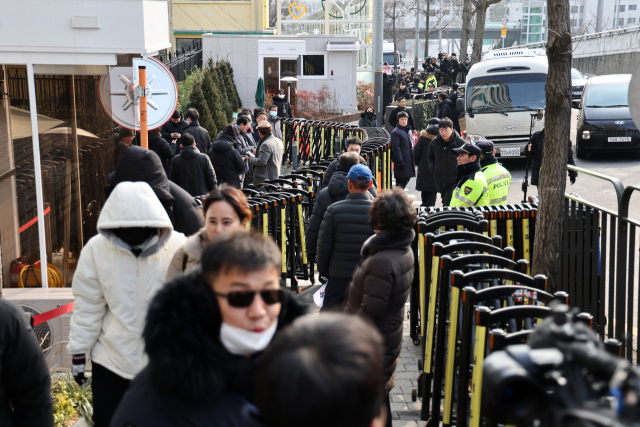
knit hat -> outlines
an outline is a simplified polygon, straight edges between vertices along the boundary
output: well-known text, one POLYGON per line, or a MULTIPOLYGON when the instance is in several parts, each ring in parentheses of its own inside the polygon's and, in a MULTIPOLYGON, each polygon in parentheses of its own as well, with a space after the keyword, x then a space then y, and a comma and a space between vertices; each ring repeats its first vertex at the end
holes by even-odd
POLYGON ((426 130, 427 133, 431 135, 438 135, 439 131, 439 126, 437 125, 430 125, 426 130))

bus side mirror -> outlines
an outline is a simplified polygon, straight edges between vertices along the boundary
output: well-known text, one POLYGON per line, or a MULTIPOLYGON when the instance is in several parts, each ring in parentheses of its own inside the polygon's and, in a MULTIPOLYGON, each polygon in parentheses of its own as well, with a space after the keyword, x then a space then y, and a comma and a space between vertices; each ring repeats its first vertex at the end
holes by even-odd
POLYGON ((463 111, 465 110, 464 105, 464 99, 462 98, 457 98, 456 103, 456 110, 459 111, 463 111))
POLYGON ((467 110, 466 110, 470 118, 474 118, 473 110, 472 107, 468 107, 467 110))
POLYGON ((572 100, 572 108, 579 109, 581 108, 580 103, 580 101, 578 101, 574 100, 573 102, 572 100))

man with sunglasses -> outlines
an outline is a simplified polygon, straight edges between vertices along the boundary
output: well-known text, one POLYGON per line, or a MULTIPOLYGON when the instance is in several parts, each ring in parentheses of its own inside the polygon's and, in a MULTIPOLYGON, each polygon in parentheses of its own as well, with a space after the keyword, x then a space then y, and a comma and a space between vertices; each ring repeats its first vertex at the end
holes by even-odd
POLYGON ((163 427, 192 425, 202 427, 224 426, 251 427, 262 425, 254 417, 255 412, 252 404, 255 366, 259 355, 264 351, 276 333, 306 312, 279 284, 281 263, 280 251, 270 237, 241 230, 221 234, 214 239, 202 255, 200 268, 190 273, 176 277, 163 287, 150 304, 143 336, 149 364, 133 381, 114 418, 111 427, 163 427))

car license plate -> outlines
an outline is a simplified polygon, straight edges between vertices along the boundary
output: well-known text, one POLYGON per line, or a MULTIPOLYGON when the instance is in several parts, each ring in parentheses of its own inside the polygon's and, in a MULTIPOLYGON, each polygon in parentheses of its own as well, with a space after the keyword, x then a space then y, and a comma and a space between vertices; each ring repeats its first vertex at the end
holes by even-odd
POLYGON ((631 142, 631 137, 609 137, 608 140, 608 142, 631 142))
POLYGON ((520 156, 520 147, 516 147, 514 148, 501 148, 500 153, 501 157, 518 156, 520 156))

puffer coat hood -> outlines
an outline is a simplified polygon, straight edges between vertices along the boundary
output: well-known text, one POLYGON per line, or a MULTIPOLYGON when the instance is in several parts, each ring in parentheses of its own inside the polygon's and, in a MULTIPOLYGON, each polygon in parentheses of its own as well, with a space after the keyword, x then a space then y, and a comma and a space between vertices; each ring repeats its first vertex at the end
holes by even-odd
POLYGON ((144 182, 120 182, 113 191, 100 214, 97 226, 99 234, 91 238, 81 253, 73 279, 72 285, 75 302, 67 350, 72 355, 90 353, 92 360, 123 378, 132 379, 146 364, 141 336, 148 304, 163 284, 167 269, 174 253, 187 240, 183 234, 175 232, 167 215, 149 185, 144 182), (115 235, 114 229, 133 227, 158 228, 159 234, 144 245, 139 256, 134 255, 129 245, 115 235))

